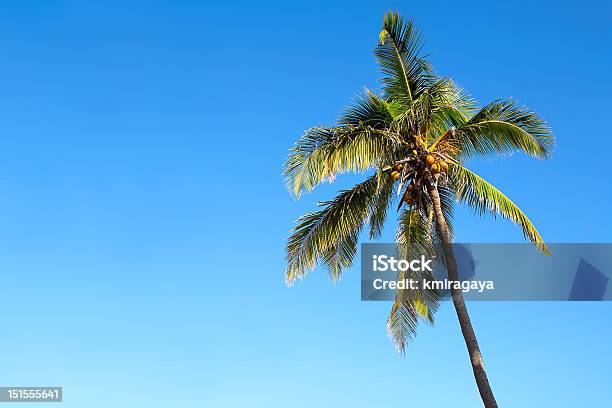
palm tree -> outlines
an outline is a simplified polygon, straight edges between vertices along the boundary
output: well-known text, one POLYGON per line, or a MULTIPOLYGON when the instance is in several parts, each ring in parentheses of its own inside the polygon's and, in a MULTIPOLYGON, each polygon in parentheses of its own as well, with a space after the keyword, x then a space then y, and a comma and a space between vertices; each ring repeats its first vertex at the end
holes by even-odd
MULTIPOLYGON (((397 246, 406 251, 409 245, 441 245, 449 280, 459 280, 456 263, 451 247, 453 206, 455 202, 467 204, 479 215, 489 213, 502 216, 520 226, 524 235, 546 255, 549 250, 527 216, 498 189, 464 166, 465 161, 481 156, 504 155, 519 151, 540 159, 549 158, 555 141, 548 126, 537 114, 521 106, 511 99, 497 100, 479 109, 475 101, 451 80, 434 74, 428 60, 422 53, 422 38, 413 24, 394 12, 384 14, 382 30, 374 52, 383 74, 381 96, 367 88, 352 107, 347 108, 336 125, 311 128, 299 139, 286 160, 284 174, 289 190, 298 198, 324 181, 332 182, 337 175, 348 172, 360 173, 374 170, 370 176, 349 190, 342 191, 331 201, 320 203, 320 209, 300 217, 288 241, 286 251, 286 282, 292 284, 321 262, 329 271, 333 280, 339 279, 342 271, 354 262, 360 233, 368 225, 370 239, 379 238, 390 206, 397 200, 399 217, 396 239, 397 246)), ((438 294, 397 291, 386 328, 402 354, 420 319, 431 322, 439 300, 438 294)), ((468 351, 476 382, 485 407, 497 407, 484 367, 480 350, 461 290, 453 289, 451 295, 468 351)))

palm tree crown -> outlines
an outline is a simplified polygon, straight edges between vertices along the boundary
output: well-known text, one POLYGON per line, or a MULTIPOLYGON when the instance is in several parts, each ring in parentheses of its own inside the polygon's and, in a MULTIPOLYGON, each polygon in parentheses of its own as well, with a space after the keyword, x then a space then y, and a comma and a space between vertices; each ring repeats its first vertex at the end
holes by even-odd
MULTIPOLYGON (((439 220, 434 216, 432 193, 439 197, 441 212, 451 234, 454 202, 467 204, 479 215, 489 213, 507 218, 521 227, 524 235, 544 253, 548 254, 548 249, 537 231, 525 214, 498 189, 464 166, 467 160, 483 156, 504 155, 520 150, 533 157, 543 159, 550 157, 554 139, 548 126, 537 114, 509 99, 496 100, 479 109, 475 101, 451 80, 434 74, 428 61, 422 53, 422 39, 412 22, 403 20, 397 13, 390 12, 385 15, 375 55, 383 75, 381 95, 366 89, 354 105, 345 110, 335 126, 310 128, 296 143, 286 160, 284 174, 289 190, 297 197, 325 181, 333 181, 337 174, 373 170, 373 174, 349 190, 342 191, 331 201, 320 203, 320 209, 299 218, 288 241, 286 251, 287 260, 286 281, 290 284, 321 263, 328 269, 333 279, 339 278, 343 269, 351 265, 357 253, 358 239, 364 227, 368 227, 370 239, 378 238, 390 207, 395 203, 400 214, 396 237, 397 247, 405 247, 409 244, 430 244, 439 240, 439 220)), ((407 341, 414 333, 419 319, 431 320, 436 307, 436 296, 423 294, 419 297, 398 291, 386 326, 400 351, 404 350, 407 341)))

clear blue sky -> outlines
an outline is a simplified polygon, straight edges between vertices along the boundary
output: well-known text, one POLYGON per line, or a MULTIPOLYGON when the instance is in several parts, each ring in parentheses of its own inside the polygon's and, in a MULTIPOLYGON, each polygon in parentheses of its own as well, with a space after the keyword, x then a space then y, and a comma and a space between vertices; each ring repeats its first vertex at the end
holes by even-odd
MULTIPOLYGON (((63 385, 66 407, 265 407, 480 406, 457 321, 449 304, 441 308, 435 328, 423 327, 403 359, 396 354, 383 327, 390 304, 360 303, 358 269, 351 269, 336 286, 319 270, 290 290, 283 285, 283 245, 295 218, 355 179, 348 176, 295 203, 282 184, 281 166, 288 149, 307 126, 333 122, 340 110, 365 86, 376 87, 378 74, 372 54, 383 13, 389 6, 414 17, 423 31, 439 73, 451 76, 482 102, 510 95, 541 112, 555 130, 559 144, 552 161, 538 162, 521 157, 473 166, 518 201, 550 242, 611 242, 611 219, 597 211, 610 209, 610 94, 612 10, 608 1, 582 1, 297 2, 65 1, 1 2, 0 9, 0 308, 2 312, 0 385, 63 385)), ((494 389, 502 407, 610 406, 612 303, 471 303, 470 308, 494 389)), ((521 242, 521 232, 505 222, 475 221, 465 209, 456 216, 457 240, 465 242, 521 242)))

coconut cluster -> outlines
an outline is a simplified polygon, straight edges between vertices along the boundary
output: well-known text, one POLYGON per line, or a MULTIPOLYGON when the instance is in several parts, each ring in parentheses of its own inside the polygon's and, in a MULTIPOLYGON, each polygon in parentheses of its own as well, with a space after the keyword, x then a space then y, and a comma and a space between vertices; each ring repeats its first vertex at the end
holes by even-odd
POLYGON ((402 198, 403 202, 410 206, 414 205, 416 201, 416 196, 415 198, 416 192, 416 188, 414 184, 414 182, 411 182, 406 189, 402 198))
POLYGON ((430 170, 433 174, 437 174, 441 172, 448 173, 448 163, 442 159, 429 153, 426 157, 425 161, 430 170))
POLYGON ((399 209, 403 203, 412 206, 421 202, 423 190, 423 175, 427 172, 435 176, 441 173, 447 173, 449 168, 448 163, 439 155, 430 153, 423 149, 421 151, 413 150, 413 157, 400 163, 395 163, 390 169, 389 175, 395 182, 404 176, 410 182, 405 190, 401 200, 399 209))
POLYGON ((400 173, 403 168, 403 164, 399 163, 393 166, 390 174, 393 179, 394 180, 398 180, 400 177, 400 173))

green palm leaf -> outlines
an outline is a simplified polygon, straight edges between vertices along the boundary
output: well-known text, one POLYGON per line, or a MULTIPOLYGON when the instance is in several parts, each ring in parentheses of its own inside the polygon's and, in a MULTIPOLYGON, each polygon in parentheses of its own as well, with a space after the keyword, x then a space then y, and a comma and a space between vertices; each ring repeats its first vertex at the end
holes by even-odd
POLYGON ((287 283, 291 284, 298 278, 302 278, 309 269, 314 269, 318 261, 322 260, 334 279, 338 279, 342 270, 353 262, 357 248, 357 241, 360 231, 373 212, 379 211, 375 206, 387 199, 383 196, 390 193, 390 189, 379 189, 378 184, 378 177, 374 175, 349 190, 342 191, 333 201, 320 203, 321 210, 307 214, 299 218, 288 241, 286 253, 287 267, 285 275, 287 283))
POLYGON ((299 139, 286 161, 284 173, 286 183, 290 191, 298 198, 303 192, 308 192, 322 182, 328 180, 333 181, 336 175, 346 172, 355 172, 364 171, 374 166, 377 162, 388 160, 396 155, 396 151, 401 147, 402 141, 398 136, 388 131, 375 129, 368 126, 339 126, 335 127, 320 127, 309 129, 303 137, 299 139))
POLYGON ((371 205, 371 211, 369 219, 370 231, 369 235, 371 239, 376 239, 380 238, 383 227, 387 217, 387 211, 393 201, 393 193, 394 183, 393 179, 383 174, 378 173, 378 189, 377 193, 373 199, 371 205))
POLYGON ((484 107, 472 118, 453 132, 447 135, 447 142, 458 148, 461 152, 461 157, 470 158, 482 155, 510 154, 516 151, 522 151, 533 157, 545 159, 551 156, 554 145, 554 139, 550 129, 538 114, 518 105, 514 100, 508 99, 493 102, 484 107))
POLYGON ((370 90, 366 88, 362 94, 357 97, 356 103, 346 109, 339 119, 339 123, 344 125, 355 126, 365 125, 375 129, 385 129, 389 127, 394 118, 394 112, 398 112, 399 108, 396 104, 389 103, 385 100, 381 98, 370 90))
MULTIPOLYGON (((420 318, 433 324, 433 316, 438 307, 440 300, 440 294, 435 291, 419 291, 398 289, 387 322, 387 331, 399 352, 403 353, 410 339, 416 335, 416 331, 420 318)), ((431 238, 431 224, 417 209, 408 209, 401 214, 396 237, 396 241, 400 255, 408 260, 414 254, 434 253, 431 238)), ((419 280, 424 277, 416 274, 409 276, 404 272, 400 272, 398 279, 412 278, 419 280)))
POLYGON ((451 176, 459 202, 465 203, 474 209, 478 215, 482 215, 486 213, 490 213, 494 216, 499 214, 517 224, 522 228, 525 237, 532 241, 544 254, 550 255, 550 252, 540 235, 527 216, 507 197, 500 191, 492 185, 474 173, 459 165, 451 165, 451 176))
POLYGON ((380 41, 375 50, 375 56, 384 75, 383 81, 385 94, 392 100, 397 100, 409 102, 418 96, 424 85, 424 81, 430 69, 428 63, 420 54, 423 43, 422 38, 412 21, 406 21, 396 12, 387 12, 383 19, 383 25, 380 35, 380 41))

